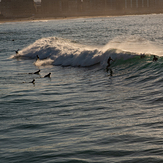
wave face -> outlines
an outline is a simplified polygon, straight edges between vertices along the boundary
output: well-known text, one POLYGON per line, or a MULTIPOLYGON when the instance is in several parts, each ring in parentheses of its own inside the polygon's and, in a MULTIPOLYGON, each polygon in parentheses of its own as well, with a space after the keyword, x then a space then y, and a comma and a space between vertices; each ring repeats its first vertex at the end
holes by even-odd
POLYGON ((153 58, 152 58, 154 54, 148 54, 136 52, 126 51, 118 49, 106 49, 106 47, 109 47, 109 44, 99 48, 78 44, 73 41, 66 39, 55 37, 49 37, 47 38, 43 38, 36 41, 32 44, 21 50, 18 55, 14 55, 10 58, 23 59, 32 59, 36 60, 34 63, 37 66, 43 66, 48 65, 61 66, 84 67, 88 67, 93 66, 99 64, 104 69, 107 65, 107 60, 110 56, 114 61, 114 65, 123 64, 127 64, 127 62, 140 62, 141 55, 145 56, 146 61, 152 61, 153 58), (37 60, 37 55, 38 57, 39 55, 39 60, 37 60))
POLYGON ((108 49, 104 52, 104 48, 99 48, 89 47, 85 45, 78 44, 70 40, 54 37, 48 37, 50 38, 46 38, 40 39, 35 42, 29 46, 23 49, 19 52, 19 54, 12 56, 12 58, 23 59, 37 59, 37 56, 39 56, 39 61, 38 59, 35 63, 36 66, 47 65, 63 66, 82 67, 87 67, 99 64, 102 66, 106 66, 108 57, 110 57, 114 60, 126 60, 132 58, 136 56, 140 56, 141 54, 140 53, 123 51, 118 49, 108 49))

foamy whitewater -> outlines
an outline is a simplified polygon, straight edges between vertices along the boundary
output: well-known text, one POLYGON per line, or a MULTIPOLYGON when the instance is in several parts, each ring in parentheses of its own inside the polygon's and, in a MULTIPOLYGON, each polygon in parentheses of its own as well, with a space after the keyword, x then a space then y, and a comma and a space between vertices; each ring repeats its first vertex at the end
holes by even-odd
POLYGON ((0 24, 0 114, 0 162, 7 163, 16 163, 20 162, 27 163, 48 163, 52 162, 61 163, 163 163, 163 135, 162 131, 163 125, 163 55, 163 34, 162 30, 163 22, 163 14, 153 15, 147 15, 92 18, 84 18, 61 20, 33 21, 29 22, 17 22, 0 24), (108 70, 106 69, 107 65, 107 61, 110 56, 113 60, 108 70), (159 60, 153 61, 154 54, 159 60), (50 77, 44 77, 49 73, 51 73, 50 77), (40 73, 36 73, 39 69, 40 73))

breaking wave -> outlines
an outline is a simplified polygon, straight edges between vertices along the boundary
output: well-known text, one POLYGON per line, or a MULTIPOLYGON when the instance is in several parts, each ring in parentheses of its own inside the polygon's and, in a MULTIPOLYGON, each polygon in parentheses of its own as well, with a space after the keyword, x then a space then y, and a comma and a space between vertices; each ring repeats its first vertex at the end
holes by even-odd
MULTIPOLYGON (((102 48, 91 47, 84 45, 79 44, 73 41, 66 39, 54 37, 47 37, 49 38, 44 38, 37 40, 32 44, 25 48, 20 51, 19 50, 19 54, 11 56, 11 58, 20 59, 33 59, 35 60, 34 64, 37 66, 51 65, 60 66, 71 66, 75 67, 79 66, 84 67, 92 66, 98 64, 99 64, 103 67, 105 67, 106 66, 108 57, 111 56, 114 60, 123 62, 126 60, 133 58, 140 58, 141 53, 131 52, 118 49, 112 48, 106 50, 106 45, 105 48, 101 47, 102 48), (40 60, 36 60, 38 54, 40 60)), ((146 54, 151 60, 151 54, 146 54)))

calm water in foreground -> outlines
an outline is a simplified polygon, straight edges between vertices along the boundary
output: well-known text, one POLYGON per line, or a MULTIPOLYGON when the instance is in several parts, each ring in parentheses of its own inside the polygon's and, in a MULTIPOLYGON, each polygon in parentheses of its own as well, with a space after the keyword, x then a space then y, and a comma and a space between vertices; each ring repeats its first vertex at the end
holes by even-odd
POLYGON ((90 163, 163 163, 163 157, 163 57, 163 33, 162 29, 163 23, 163 14, 158 15, 146 15, 114 17, 75 19, 8 23, 0 24, 0 127, 0 162, 6 163, 90 163), (111 64, 112 73, 106 71, 107 60, 110 55, 114 60, 111 64), (157 62, 152 61, 154 54, 159 58, 157 62), (47 73, 51 73, 51 78, 43 78, 47 73), (146 54, 145 58, 140 58, 140 54, 146 54), (40 69, 40 74, 32 74, 40 69), (35 84, 29 83, 35 78, 35 84), (19 48, 19 55, 14 53, 19 48), (36 61, 37 54, 40 59, 36 61))

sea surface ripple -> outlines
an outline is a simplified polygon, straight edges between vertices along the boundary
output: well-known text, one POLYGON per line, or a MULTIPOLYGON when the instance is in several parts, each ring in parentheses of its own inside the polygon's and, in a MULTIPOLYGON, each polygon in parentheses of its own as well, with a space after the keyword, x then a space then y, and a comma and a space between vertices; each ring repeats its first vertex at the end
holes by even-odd
POLYGON ((112 17, 85 18, 75 19, 20 22, 0 24, 0 127, 0 162, 7 163, 16 163, 20 162, 27 163, 50 163, 54 162, 59 163, 163 163, 163 136, 162 132, 163 126, 163 102, 163 77, 162 73, 163 67, 163 39, 162 34, 163 14, 154 15, 148 15, 112 17), (112 73, 106 71, 107 59, 110 55, 114 60, 111 64, 112 73), (152 61, 154 54, 159 58, 157 62, 152 61), (52 73, 50 78, 43 77, 50 72, 52 73), (18 55, 14 54, 16 49, 20 49, 18 55), (36 55, 39 55, 40 60, 36 61, 36 55), (39 75, 32 73, 41 70, 39 75), (141 54, 145 54, 145 58, 140 57, 141 54), (35 84, 30 82, 35 78, 35 84))

